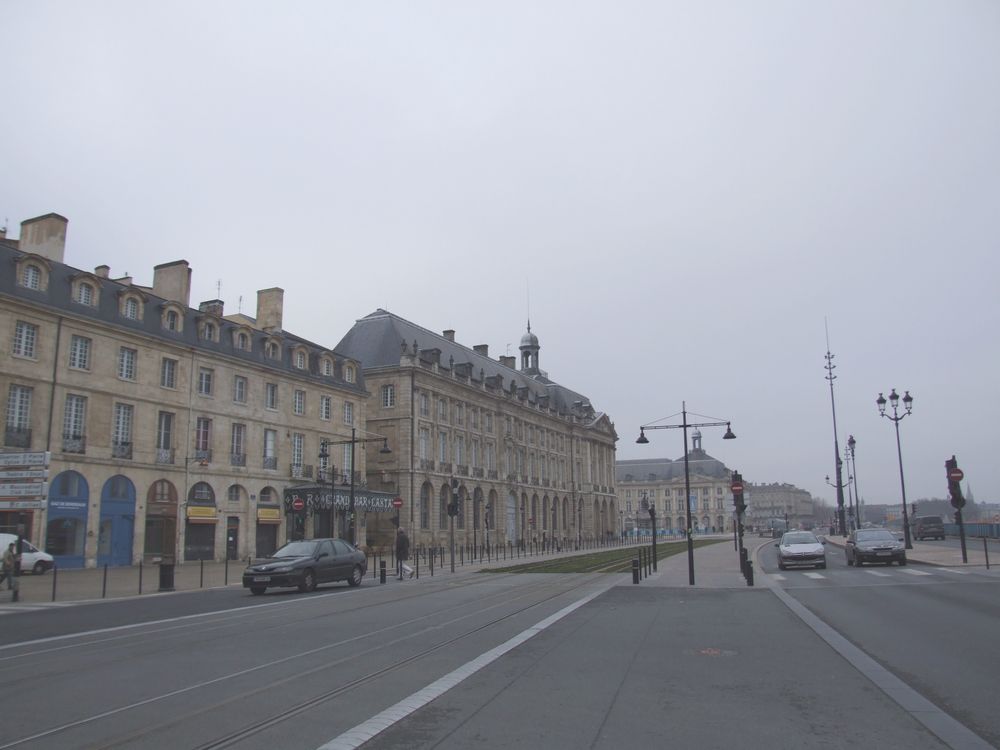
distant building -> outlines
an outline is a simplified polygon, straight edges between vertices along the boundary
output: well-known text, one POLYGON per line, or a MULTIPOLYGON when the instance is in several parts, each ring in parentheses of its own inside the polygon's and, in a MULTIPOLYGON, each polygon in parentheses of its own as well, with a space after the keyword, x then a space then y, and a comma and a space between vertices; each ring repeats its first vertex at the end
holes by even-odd
MULTIPOLYGON (((616 475, 618 502, 622 512, 619 521, 621 531, 629 535, 639 530, 649 534, 650 518, 646 507, 655 507, 657 528, 668 533, 682 533, 686 530, 685 481, 685 462, 682 456, 677 459, 660 458, 621 460, 616 463, 616 475)), ((688 469, 692 523, 693 529, 702 533, 709 532, 731 531, 733 527, 733 500, 730 487, 732 471, 702 449, 702 434, 696 427, 692 434, 692 447, 688 453, 688 469)))
POLYGON ((747 525, 755 527, 764 526, 769 519, 787 519, 790 528, 828 524, 830 520, 828 512, 806 491, 786 483, 757 484, 745 482, 745 499, 747 503, 747 525))
MULTIPOLYGON (((458 496, 455 536, 457 544, 553 542, 564 544, 614 535, 618 518, 614 478, 616 432, 609 416, 595 409, 587 397, 551 380, 539 365, 540 343, 530 325, 520 341, 520 368, 513 356, 490 357, 487 344, 467 347, 457 342, 454 329, 438 334, 382 309, 358 320, 336 348, 338 352, 362 364, 366 383, 374 397, 366 422, 371 435, 387 436, 394 453, 369 466, 368 485, 397 495, 401 499, 400 520, 416 544, 449 545, 452 520, 446 510, 454 491, 458 496)), ((360 519, 372 543, 385 538, 386 517, 360 519)))

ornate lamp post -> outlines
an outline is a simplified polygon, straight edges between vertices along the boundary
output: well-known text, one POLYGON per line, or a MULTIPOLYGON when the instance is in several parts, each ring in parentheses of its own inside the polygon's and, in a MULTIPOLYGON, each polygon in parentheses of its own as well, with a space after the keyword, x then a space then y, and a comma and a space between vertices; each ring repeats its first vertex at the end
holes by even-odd
POLYGON ((722 439, 735 439, 735 434, 731 431, 730 422, 724 420, 701 423, 687 423, 686 403, 682 401, 682 424, 648 424, 640 427, 640 435, 636 442, 641 445, 649 442, 644 433, 644 429, 674 429, 679 428, 683 430, 686 511, 686 526, 689 585, 695 585, 690 492, 690 484, 688 450, 687 429, 691 427, 726 426, 726 432, 722 439))
POLYGON ((857 478, 855 457, 856 439, 850 434, 847 443, 847 449, 849 456, 849 471, 851 480, 853 483, 855 511, 855 520, 857 528, 861 528, 863 519, 862 514, 861 500, 857 485, 857 478))
POLYGON ((847 536, 843 489, 846 485, 842 482, 842 461, 840 457, 839 443, 838 439, 834 395, 833 382, 836 377, 833 373, 835 366, 831 363, 835 355, 828 350, 825 356, 827 363, 825 367, 828 373, 825 377, 829 382, 830 388, 834 435, 835 453, 835 470, 836 482, 830 485, 837 489, 837 517, 840 536, 847 536))
POLYGON ((899 434, 899 422, 908 415, 912 413, 912 405, 913 399, 907 390, 902 398, 905 411, 901 416, 898 412, 898 406, 900 398, 893 387, 888 400, 894 413, 890 417, 886 412, 886 399, 881 392, 876 402, 881 416, 889 419, 894 423, 896 436, 901 488, 904 538, 906 549, 913 549, 909 526, 905 490, 905 485, 899 434))

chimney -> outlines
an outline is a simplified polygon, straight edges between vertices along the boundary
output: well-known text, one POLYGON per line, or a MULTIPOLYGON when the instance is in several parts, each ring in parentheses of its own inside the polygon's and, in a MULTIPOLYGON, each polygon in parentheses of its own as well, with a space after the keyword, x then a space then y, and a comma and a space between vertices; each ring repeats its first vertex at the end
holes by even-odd
POLYGON ((482 344, 478 345, 474 345, 473 349, 475 353, 479 354, 483 356, 488 357, 489 356, 488 349, 488 344, 482 344))
POLYGON ((451 342, 455 342, 455 330, 451 329, 447 329, 449 330, 444 330, 442 334, 445 339, 451 342))
POLYGON ((223 317, 224 303, 222 300, 215 300, 205 301, 199 304, 199 312, 205 313, 221 317, 223 317))
POLYGON ((154 267, 153 294, 166 300, 176 302, 185 307, 189 307, 190 301, 191 270, 186 260, 179 260, 173 262, 161 264, 154 267))
POLYGON ((110 266, 106 265, 101 265, 96 267, 95 266, 94 274, 98 277, 104 279, 108 279, 110 272, 110 266))
POLYGON ((277 287, 258 291, 257 302, 256 320, 258 328, 270 332, 280 332, 282 328, 283 298, 283 289, 277 287))
POLYGON ((516 369, 516 357, 512 355, 508 356, 501 355, 499 359, 501 365, 512 369, 516 369))
POLYGON ((19 249, 26 253, 34 253, 56 262, 63 263, 68 220, 57 214, 51 213, 42 216, 26 220, 21 223, 21 231, 19 243, 19 249))

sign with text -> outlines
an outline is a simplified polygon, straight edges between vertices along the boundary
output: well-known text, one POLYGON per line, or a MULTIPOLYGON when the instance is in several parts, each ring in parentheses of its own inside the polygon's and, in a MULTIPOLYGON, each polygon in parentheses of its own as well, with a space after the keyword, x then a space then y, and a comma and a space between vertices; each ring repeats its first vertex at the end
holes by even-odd
POLYGON ((23 452, 19 453, 0 453, 0 468, 13 467, 40 466, 47 466, 50 462, 51 452, 23 452))

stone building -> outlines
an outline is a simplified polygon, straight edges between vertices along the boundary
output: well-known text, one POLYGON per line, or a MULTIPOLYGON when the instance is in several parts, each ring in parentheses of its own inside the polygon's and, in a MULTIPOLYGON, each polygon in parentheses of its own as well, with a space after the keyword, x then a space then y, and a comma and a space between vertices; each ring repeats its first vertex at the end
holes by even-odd
MULTIPOLYGON (((458 515, 453 519, 458 544, 545 542, 571 543, 581 539, 605 538, 614 534, 618 518, 614 476, 616 432, 608 415, 595 410, 588 398, 550 380, 539 364, 540 340, 529 328, 520 341, 520 368, 513 356, 490 357, 487 344, 468 347, 457 342, 454 329, 437 334, 381 309, 359 320, 338 345, 337 351, 361 363, 373 399, 366 421, 372 436, 385 436, 393 447, 390 465, 369 466, 368 484, 401 497, 400 522, 416 543, 448 545, 452 520, 446 510, 454 491, 458 494, 458 515)), ((369 531, 368 539, 382 536, 369 531)), ((385 526, 384 518, 371 521, 385 526)))
MULTIPOLYGON (((55 556, 59 567, 127 564, 167 556, 183 560, 239 558, 270 552, 293 532, 288 519, 298 518, 297 533, 331 535, 334 523, 331 496, 311 498, 308 516, 289 514, 289 491, 326 479, 327 462, 312 463, 324 440, 331 442, 330 466, 351 466, 351 429, 365 426, 368 396, 361 367, 351 358, 291 334, 282 327, 283 290, 274 288, 258 291, 256 315, 225 314, 222 300, 211 300, 190 308, 191 269, 184 259, 156 266, 151 287, 138 284, 130 276, 113 278, 107 265, 87 272, 64 263, 67 220, 53 213, 23 222, 19 241, 0 236, 0 330, 6 351, 0 365, 0 391, 7 397, 3 449, 5 453, 49 452, 47 497, 35 502, 0 496, 0 530, 18 530, 55 556)), ((354 463, 357 477, 366 476, 366 457, 363 450, 354 463)), ((341 472, 337 478, 343 487, 350 479, 341 472)))
POLYGON ((789 528, 809 528, 829 522, 829 513, 814 500, 809 492, 787 483, 745 483, 745 498, 747 505, 747 525, 754 528, 768 528, 768 522, 772 519, 787 520, 789 528))
MULTIPOLYGON (((683 456, 677 459, 660 458, 620 460, 616 463, 616 487, 620 511, 619 527, 624 534, 650 533, 651 521, 647 509, 650 505, 655 508, 657 529, 662 533, 683 534, 686 528, 687 509, 685 505, 685 462, 683 456)), ((732 531, 734 507, 731 489, 731 470, 703 450, 701 431, 695 428, 691 436, 693 445, 688 452, 688 482, 690 493, 692 530, 701 533, 732 531)))

